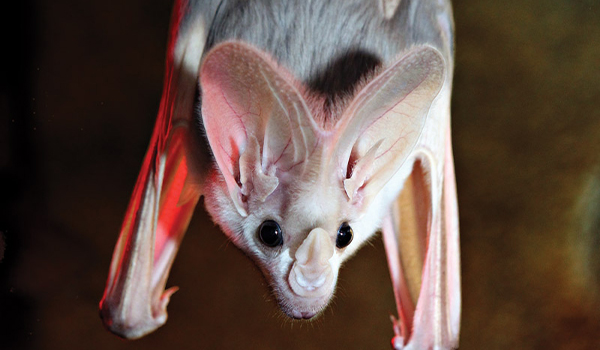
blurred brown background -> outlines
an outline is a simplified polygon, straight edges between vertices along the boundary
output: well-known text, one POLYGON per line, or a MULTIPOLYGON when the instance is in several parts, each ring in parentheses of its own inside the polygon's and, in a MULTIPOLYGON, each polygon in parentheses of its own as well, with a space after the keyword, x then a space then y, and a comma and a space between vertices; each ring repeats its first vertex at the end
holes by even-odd
MULTIPOLYGON (((0 229, 6 240, 5 258, 0 265, 0 349, 388 349, 392 331, 388 316, 395 309, 381 240, 365 248, 342 269, 336 302, 314 323, 291 322, 280 316, 258 271, 213 225, 199 205, 167 285, 180 285, 169 306, 170 318, 165 327, 135 343, 121 340, 104 331, 97 313, 116 236, 150 136, 161 94, 164 58, 171 2, 131 0, 117 4, 103 1, 23 0, 3 4, 1 14, 3 42, 0 93, 0 229)), ((467 0, 454 2, 457 34, 457 60, 453 106, 454 141, 461 222, 463 277, 463 309, 461 349, 600 349, 600 165, 600 2, 589 0, 467 0)))

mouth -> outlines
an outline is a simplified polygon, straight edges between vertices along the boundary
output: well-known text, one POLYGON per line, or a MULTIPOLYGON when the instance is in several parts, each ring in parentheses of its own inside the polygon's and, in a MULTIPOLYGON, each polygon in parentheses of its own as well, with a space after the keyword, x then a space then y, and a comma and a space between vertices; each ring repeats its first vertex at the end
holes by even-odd
POLYGON ((282 311, 289 317, 296 320, 309 320, 319 316, 328 305, 332 295, 328 295, 317 299, 311 299, 299 297, 286 298, 284 301, 280 299, 279 304, 282 311))
POLYGON ((316 296, 307 297, 296 295, 285 277, 280 280, 271 284, 273 295, 274 295, 281 310, 285 315, 294 320, 309 320, 318 317, 326 309, 334 295, 335 285, 335 281, 329 292, 316 296))
POLYGON ((298 320, 305 319, 303 320, 308 320, 312 318, 318 314, 318 313, 309 312, 305 312, 294 310, 292 310, 292 315, 287 315, 294 319, 298 320))

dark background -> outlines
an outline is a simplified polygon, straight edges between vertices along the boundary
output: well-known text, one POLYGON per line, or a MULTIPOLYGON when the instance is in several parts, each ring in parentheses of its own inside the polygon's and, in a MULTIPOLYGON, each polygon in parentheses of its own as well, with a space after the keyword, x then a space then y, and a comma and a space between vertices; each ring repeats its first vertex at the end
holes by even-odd
MULTIPOLYGON (((150 137, 160 98, 171 1, 128 0, 115 5, 105 1, 25 0, 3 3, 1 12, 2 58, 0 89, 0 231, 6 239, 5 257, 0 266, 0 349, 388 349, 392 331, 388 316, 395 309, 381 240, 365 248, 342 269, 336 300, 319 320, 310 323, 290 322, 280 315, 258 270, 215 228, 199 204, 167 285, 180 285, 169 306, 170 319, 165 326, 142 340, 127 343, 104 331, 97 312, 117 234, 150 137)), ((600 2, 589 0, 467 0, 454 3, 457 34, 456 70, 453 103, 453 127, 461 225, 463 300, 461 349, 600 349, 600 107, 600 2)))

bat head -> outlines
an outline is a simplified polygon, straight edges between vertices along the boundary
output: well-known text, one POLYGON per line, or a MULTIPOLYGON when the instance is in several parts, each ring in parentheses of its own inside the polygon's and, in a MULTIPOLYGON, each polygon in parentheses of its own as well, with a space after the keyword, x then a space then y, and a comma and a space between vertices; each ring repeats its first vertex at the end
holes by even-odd
POLYGON ((201 105, 202 120, 216 164, 206 191, 205 205, 213 217, 235 244, 257 262, 271 286, 284 312, 291 317, 308 319, 321 312, 332 298, 341 264, 349 257, 377 230, 389 204, 400 190, 401 182, 394 178, 402 175, 403 165, 421 134, 428 110, 444 80, 444 60, 436 50, 427 46, 413 48, 359 89, 333 123, 325 123, 314 117, 322 103, 288 72, 265 53, 244 43, 231 41, 216 45, 206 56, 200 70, 201 105))
POLYGON ((215 184, 205 202, 211 214, 232 240, 239 247, 258 264, 268 281, 283 311, 289 316, 297 319, 313 317, 327 305, 333 294, 340 266, 374 231, 374 225, 366 225, 362 220, 356 220, 356 212, 348 202, 343 188, 323 185, 318 187, 313 183, 301 181, 297 182, 291 178, 287 181, 282 180, 277 187, 264 201, 249 195, 245 202, 247 206, 247 216, 241 216, 232 203, 226 186, 215 184))

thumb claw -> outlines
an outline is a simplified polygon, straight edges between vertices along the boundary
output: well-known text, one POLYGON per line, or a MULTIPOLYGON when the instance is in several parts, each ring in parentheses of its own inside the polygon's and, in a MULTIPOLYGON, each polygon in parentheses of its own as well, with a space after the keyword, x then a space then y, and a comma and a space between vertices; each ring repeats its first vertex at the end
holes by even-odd
POLYGON ((160 299, 160 309, 159 307, 160 312, 162 312, 166 313, 166 309, 169 302, 170 302, 170 298, 173 294, 179 290, 179 287, 175 286, 164 291, 160 299))
POLYGON ((390 314, 390 321, 392 322, 395 335, 392 339, 391 342, 392 348, 396 350, 400 350, 403 349, 404 345, 404 339, 400 322, 396 318, 394 315, 390 314))

